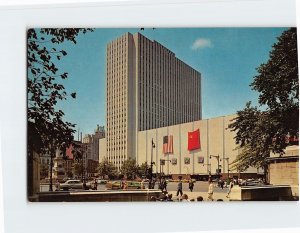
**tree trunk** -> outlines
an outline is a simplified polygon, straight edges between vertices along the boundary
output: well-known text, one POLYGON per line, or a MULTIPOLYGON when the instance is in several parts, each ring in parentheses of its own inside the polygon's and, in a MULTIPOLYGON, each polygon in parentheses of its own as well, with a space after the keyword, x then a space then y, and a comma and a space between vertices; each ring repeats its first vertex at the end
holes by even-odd
POLYGON ((51 152, 50 159, 50 178, 49 191, 53 191, 53 186, 52 188, 53 184, 53 180, 51 179, 53 179, 52 175, 53 171, 53 157, 51 152))
POLYGON ((29 150, 28 149, 27 164, 27 193, 28 197, 32 196, 34 194, 34 190, 33 183, 34 185, 33 178, 33 152, 29 150))

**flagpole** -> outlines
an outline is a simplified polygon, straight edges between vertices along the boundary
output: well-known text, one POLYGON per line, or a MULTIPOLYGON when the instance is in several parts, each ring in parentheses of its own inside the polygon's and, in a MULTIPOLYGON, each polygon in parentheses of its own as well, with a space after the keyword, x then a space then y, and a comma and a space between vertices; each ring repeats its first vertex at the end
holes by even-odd
MULTIPOLYGON (((195 168, 194 157, 194 149, 192 153, 193 161, 193 175, 195 172, 194 173, 195 168)), ((193 130, 194 132, 194 120, 192 124, 193 130)))

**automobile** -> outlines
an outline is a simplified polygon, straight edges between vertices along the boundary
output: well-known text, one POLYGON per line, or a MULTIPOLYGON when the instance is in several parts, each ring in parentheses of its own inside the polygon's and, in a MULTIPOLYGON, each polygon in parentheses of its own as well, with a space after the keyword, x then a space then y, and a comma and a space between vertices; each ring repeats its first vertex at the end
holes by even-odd
MULTIPOLYGON (((107 182, 105 186, 108 189, 113 189, 111 190, 117 189, 121 189, 121 182, 119 181, 114 181, 110 182, 107 182)), ((126 186, 127 188, 125 189, 140 189, 141 187, 141 182, 131 181, 126 181, 126 186)))
POLYGON ((121 187, 121 182, 119 181, 109 181, 111 182, 107 182, 105 185, 106 188, 109 189, 113 189, 111 190, 116 189, 120 189, 121 187))
POLYGON ((243 180, 240 182, 240 186, 258 186, 262 185, 262 182, 258 180, 252 179, 246 179, 248 180, 243 180))
MULTIPOLYGON (((63 190, 67 191, 71 189, 84 189, 84 187, 83 183, 79 180, 68 180, 65 182, 60 184, 60 189, 63 190)), ((86 183, 86 188, 89 189, 91 188, 91 184, 90 183, 86 183)))
POLYGON ((141 187, 141 182, 132 181, 128 181, 126 182, 127 186, 127 189, 140 189, 141 187))
POLYGON ((72 178, 63 178, 63 180, 61 181, 65 182, 69 180, 72 180, 72 178))
POLYGON ((96 178, 97 184, 106 184, 108 181, 109 180, 97 179, 96 178))

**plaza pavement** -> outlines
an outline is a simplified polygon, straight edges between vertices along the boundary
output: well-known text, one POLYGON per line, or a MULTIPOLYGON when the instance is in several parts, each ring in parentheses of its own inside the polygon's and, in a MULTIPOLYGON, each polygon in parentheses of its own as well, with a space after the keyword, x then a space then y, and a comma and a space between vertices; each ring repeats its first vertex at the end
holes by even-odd
MULTIPOLYGON (((194 199, 195 199, 195 202, 198 196, 202 196, 203 197, 203 201, 211 201, 209 200, 208 199, 208 193, 206 192, 194 192, 186 191, 188 192, 183 192, 183 194, 187 194, 189 200, 194 199)), ((227 193, 221 192, 214 192, 213 197, 214 201, 217 201, 217 199, 222 199, 224 201, 229 201, 229 198, 226 197, 227 193)), ((173 200, 177 200, 179 197, 176 196, 177 191, 169 191, 168 194, 172 194, 172 198, 173 200)))

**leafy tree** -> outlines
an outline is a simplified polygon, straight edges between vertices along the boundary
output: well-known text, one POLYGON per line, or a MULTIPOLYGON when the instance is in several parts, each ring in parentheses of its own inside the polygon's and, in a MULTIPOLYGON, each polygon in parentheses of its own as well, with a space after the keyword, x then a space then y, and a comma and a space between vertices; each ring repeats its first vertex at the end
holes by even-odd
POLYGON ((99 164, 97 168, 97 173, 98 171, 99 175, 104 177, 107 176, 111 179, 115 177, 117 174, 116 169, 113 164, 106 159, 99 163, 99 164))
MULTIPOLYGON (((68 72, 59 72, 56 64, 62 57, 67 55, 66 51, 57 49, 58 45, 66 41, 70 41, 76 44, 76 37, 81 33, 85 33, 92 29, 74 29, 70 28, 64 29, 29 29, 27 33, 27 63, 28 77, 27 81, 28 91, 28 149, 40 153, 44 153, 49 151, 49 145, 53 145, 58 148, 66 148, 70 143, 73 138, 72 134, 76 131, 72 128, 76 125, 63 121, 64 111, 55 109, 55 106, 59 100, 66 100, 68 95, 63 85, 59 83, 59 79, 68 79, 68 72)), ((76 98, 76 93, 71 93, 71 98, 76 98)))
POLYGON ((137 164, 136 165, 136 160, 134 159, 128 158, 130 159, 125 160, 120 170, 121 174, 127 177, 128 178, 133 178, 139 175, 139 168, 137 164))
POLYGON ((273 152, 282 153, 286 146, 286 136, 298 136, 299 122, 299 87, 297 45, 297 32, 296 28, 291 28, 288 30, 283 32, 281 36, 278 38, 278 42, 273 45, 273 49, 270 53, 270 58, 266 64, 263 64, 257 69, 259 74, 255 76, 251 87, 255 90, 259 92, 259 104, 266 107, 266 111, 272 119, 273 123, 271 129, 273 134, 273 138, 276 139, 274 147, 272 149, 273 152))
POLYGON ((258 73, 251 85, 252 89, 259 92, 259 105, 265 109, 263 111, 255 107, 251 106, 251 102, 247 103, 245 109, 237 112, 237 116, 229 126, 231 130, 236 132, 235 140, 242 151, 237 158, 231 165, 241 171, 246 170, 249 166, 262 167, 267 171, 267 163, 266 158, 269 158, 271 152, 276 153, 283 153, 288 144, 287 136, 298 136, 299 120, 299 90, 297 52, 297 37, 295 27, 283 32, 274 45, 267 63, 262 65, 257 69, 258 73))
POLYGON ((272 130, 274 127, 272 119, 268 113, 259 111, 257 107, 252 107, 250 102, 248 102, 245 109, 237 112, 237 116, 234 121, 229 127, 236 132, 235 140, 241 150, 241 152, 233 162, 231 165, 231 169, 236 169, 240 171, 244 171, 250 166, 264 168, 265 172, 267 167, 266 158, 269 157, 270 153, 276 144, 277 143, 273 143, 273 132, 272 130))
POLYGON ((47 164, 41 164, 40 169, 40 174, 41 178, 43 178, 48 177, 49 171, 49 165, 47 164))
POLYGON ((142 163, 139 167, 137 164, 138 171, 138 175, 141 177, 146 177, 148 173, 148 167, 147 162, 142 163))
POLYGON ((73 173, 71 171, 67 171, 67 177, 69 178, 73 178, 73 173))
POLYGON ((76 176, 81 176, 83 174, 84 170, 81 162, 75 161, 73 165, 74 173, 76 176))
MULTIPOLYGON (((68 78, 68 73, 59 71, 55 63, 67 55, 66 51, 59 49, 59 45, 65 41, 69 41, 76 44, 76 37, 81 33, 86 33, 92 29, 69 28, 53 29, 43 28, 41 29, 29 29, 27 33, 27 98, 28 104, 27 108, 28 126, 28 167, 29 195, 32 191, 30 189, 32 166, 32 159, 34 151, 39 154, 49 154, 51 159, 50 164, 50 181, 50 191, 52 186, 52 176, 53 158, 58 148, 63 154, 73 139, 74 128, 74 124, 63 120, 64 112, 55 108, 58 101, 67 99, 68 94, 64 87, 58 80, 68 78)), ((74 99, 76 96, 76 92, 69 95, 74 99)))
POLYGON ((72 146, 72 151, 74 162, 74 170, 75 175, 80 176, 81 176, 82 181, 84 181, 85 167, 83 157, 83 147, 82 149, 83 144, 79 141, 73 141, 71 145, 69 146, 72 146))

